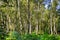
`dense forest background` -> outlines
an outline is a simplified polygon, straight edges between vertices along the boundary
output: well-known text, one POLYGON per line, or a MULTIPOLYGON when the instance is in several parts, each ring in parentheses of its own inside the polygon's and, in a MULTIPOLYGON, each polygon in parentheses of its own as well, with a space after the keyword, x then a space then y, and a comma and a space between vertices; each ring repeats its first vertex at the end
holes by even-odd
POLYGON ((0 0, 0 35, 2 36, 3 34, 3 36, 8 34, 9 32, 14 31, 18 32, 20 35, 29 34, 60 34, 60 0, 0 0))

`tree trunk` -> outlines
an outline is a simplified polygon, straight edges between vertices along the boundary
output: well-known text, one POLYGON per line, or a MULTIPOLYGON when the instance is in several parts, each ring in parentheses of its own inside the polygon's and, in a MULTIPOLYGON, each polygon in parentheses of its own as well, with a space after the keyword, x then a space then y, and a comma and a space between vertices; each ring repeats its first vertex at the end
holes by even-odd
POLYGON ((37 2, 38 4, 38 9, 36 10, 38 10, 36 14, 37 14, 36 17, 37 17, 36 24, 36 34, 38 34, 39 30, 39 15, 38 17, 39 13, 39 10, 40 6, 39 2, 37 2))
POLYGON ((20 0, 16 0, 17 2, 17 17, 19 18, 19 22, 20 30, 19 29, 20 33, 22 33, 22 29, 21 18, 20 7, 20 0))
MULTIPOLYGON (((51 9, 50 18, 50 23, 51 29, 50 27, 51 31, 51 34, 53 34, 53 27, 52 29, 53 25, 52 19, 53 13, 51 9)), ((53 0, 51 0, 51 5, 53 5, 53 2, 52 4, 53 0)))
POLYGON ((50 15, 50 23, 51 29, 50 27, 51 31, 51 34, 53 34, 53 30, 52 26, 53 28, 52 21, 52 12, 50 15))
POLYGON ((55 17, 54 18, 54 34, 57 34, 56 26, 55 17))
POLYGON ((31 17, 30 10, 30 0, 27 0, 28 4, 28 33, 31 34, 31 18, 30 15, 31 17))

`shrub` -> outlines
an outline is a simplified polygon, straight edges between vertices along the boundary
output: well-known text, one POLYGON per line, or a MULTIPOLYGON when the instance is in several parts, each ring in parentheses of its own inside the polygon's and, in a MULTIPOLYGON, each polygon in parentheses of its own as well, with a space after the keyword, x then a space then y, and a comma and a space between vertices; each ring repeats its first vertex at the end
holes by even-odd
POLYGON ((60 36, 55 35, 51 35, 45 34, 41 35, 31 34, 26 34, 28 35, 24 35, 22 38, 22 40, 60 40, 60 36))
POLYGON ((60 40, 60 35, 58 35, 56 36, 58 40, 60 40))
POLYGON ((13 32, 9 32, 8 37, 6 37, 6 40, 21 40, 21 38, 19 34, 15 31, 11 31, 13 32))
POLYGON ((22 36, 22 40, 38 40, 38 35, 34 34, 26 34, 22 36))
POLYGON ((6 34, 1 32, 0 33, 0 40, 5 40, 6 34))
POLYGON ((58 39, 56 35, 49 35, 48 40, 58 40, 58 39))
POLYGON ((15 31, 9 33, 9 36, 8 37, 6 37, 6 40, 60 40, 60 36, 59 35, 49 35, 50 34, 36 35, 36 34, 24 34, 24 35, 21 35, 21 38, 20 35, 15 31), (21 39, 22 38, 22 39, 21 39))

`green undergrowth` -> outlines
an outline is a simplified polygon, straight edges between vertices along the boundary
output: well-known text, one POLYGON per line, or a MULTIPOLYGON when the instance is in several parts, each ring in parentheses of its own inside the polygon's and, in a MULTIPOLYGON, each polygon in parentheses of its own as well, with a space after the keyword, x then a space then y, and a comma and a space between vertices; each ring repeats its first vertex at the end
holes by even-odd
POLYGON ((50 35, 46 34, 40 35, 32 34, 28 34, 27 36, 27 34, 23 36, 22 39, 23 40, 60 40, 60 36, 58 35, 50 35))
MULTIPOLYGON (((60 40, 60 35, 56 35, 44 34, 37 35, 35 34, 28 34, 20 35, 18 32, 14 31, 7 34, 9 35, 4 37, 5 39, 3 40, 60 40)), ((1 38, 0 40, 2 40, 1 38)), ((1 36, 0 35, 0 37, 1 37, 1 36)))

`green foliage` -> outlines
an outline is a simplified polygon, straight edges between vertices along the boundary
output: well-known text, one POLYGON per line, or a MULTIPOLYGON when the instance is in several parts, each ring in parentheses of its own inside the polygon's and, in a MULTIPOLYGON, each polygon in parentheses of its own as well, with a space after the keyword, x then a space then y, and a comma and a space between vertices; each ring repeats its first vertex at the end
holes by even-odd
POLYGON ((55 35, 51 35, 45 34, 41 35, 31 34, 26 34, 28 35, 23 35, 22 38, 22 40, 60 40, 60 36, 55 35))
POLYGON ((55 36, 57 35, 49 35, 48 39, 51 40, 57 40, 59 39, 55 36))
POLYGON ((22 36, 22 40, 38 40, 38 38, 39 40, 38 35, 34 34, 29 34, 27 35, 28 34, 22 36))
POLYGON ((9 33, 7 38, 5 39, 8 40, 21 40, 20 35, 15 31, 13 31, 9 33))
POLYGON ((5 40, 6 34, 2 33, 0 33, 0 40, 5 40))

